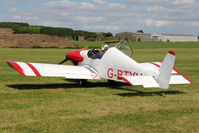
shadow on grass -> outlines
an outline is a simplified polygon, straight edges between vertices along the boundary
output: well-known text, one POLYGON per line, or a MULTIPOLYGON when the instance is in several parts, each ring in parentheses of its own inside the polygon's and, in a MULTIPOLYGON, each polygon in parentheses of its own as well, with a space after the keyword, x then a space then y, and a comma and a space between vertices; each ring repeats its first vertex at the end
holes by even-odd
POLYGON ((64 88, 68 89, 77 87, 78 86, 74 84, 70 84, 66 83, 67 84, 19 84, 7 85, 8 87, 20 90, 32 90, 36 89, 34 90, 39 89, 55 89, 64 88))
MULTIPOLYGON (((181 94, 185 93, 185 92, 173 90, 171 91, 172 90, 168 91, 159 91, 147 92, 135 90, 132 90, 128 89, 128 91, 133 91, 135 92, 127 93, 119 93, 115 95, 126 97, 130 97, 141 96, 156 96, 154 95, 159 96, 163 96, 164 97, 166 95, 172 95, 181 94)), ((121 90, 125 90, 127 89, 123 89, 121 90)))
POLYGON ((86 88, 103 87, 110 87, 108 88, 113 89, 120 90, 131 91, 126 93, 119 93, 114 95, 116 95, 124 97, 144 96, 152 96, 156 95, 160 96, 169 95, 182 94, 186 92, 172 90, 164 91, 156 91, 148 92, 137 90, 130 88, 123 88, 130 85, 123 83, 116 83, 116 85, 110 86, 108 86, 107 82, 97 82, 93 83, 91 82, 87 82, 87 85, 85 87, 81 87, 76 83, 69 83, 51 84, 18 84, 6 85, 9 87, 20 90, 29 90, 46 89, 57 89, 62 88, 66 89, 81 88, 86 88))
POLYGON ((74 79, 68 80, 70 79, 65 79, 63 80, 69 82, 67 83, 48 84, 15 84, 5 85, 11 88, 17 89, 20 90, 26 90, 47 89, 56 89, 63 88, 67 89, 76 88, 85 88, 102 87, 108 87, 115 88, 115 89, 121 86, 128 86, 130 85, 118 82, 114 85, 113 86, 109 86, 107 82, 88 82, 87 80, 86 86, 79 86, 77 82, 77 80, 72 80, 74 79))
POLYGON ((142 91, 131 88, 133 87, 129 88, 126 88, 122 87, 128 85, 123 83, 122 83, 118 86, 109 87, 112 89, 121 90, 132 91, 130 92, 114 94, 116 95, 124 97, 128 97, 141 96, 152 96, 156 95, 158 96, 162 96, 164 97, 166 95, 173 95, 186 93, 182 91, 170 90, 164 90, 160 89, 160 91, 155 91, 155 90, 150 92, 142 91))
POLYGON ((45 89, 57 89, 62 88, 66 89, 77 88, 85 88, 100 87, 106 87, 107 85, 107 83, 92 83, 88 82, 87 85, 82 87, 80 86, 76 83, 68 83, 52 84, 13 84, 7 85, 8 87, 20 90, 30 90, 45 89))

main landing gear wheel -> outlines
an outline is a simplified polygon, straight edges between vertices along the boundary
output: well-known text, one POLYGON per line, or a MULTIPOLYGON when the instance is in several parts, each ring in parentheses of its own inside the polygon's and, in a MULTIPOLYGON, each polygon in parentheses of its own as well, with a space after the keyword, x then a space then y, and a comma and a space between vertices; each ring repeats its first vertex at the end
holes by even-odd
POLYGON ((78 85, 78 86, 82 87, 86 87, 87 83, 87 80, 85 79, 79 79, 78 81, 77 79, 78 85))

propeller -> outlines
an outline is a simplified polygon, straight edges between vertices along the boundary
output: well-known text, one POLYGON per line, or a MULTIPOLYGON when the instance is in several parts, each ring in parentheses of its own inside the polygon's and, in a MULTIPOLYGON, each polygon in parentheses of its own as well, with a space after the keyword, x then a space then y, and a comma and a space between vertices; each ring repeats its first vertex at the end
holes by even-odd
MULTIPOLYGON (((58 63, 58 64, 62 64, 68 60, 67 58, 65 59, 58 63)), ((88 46, 85 46, 85 47, 80 50, 84 50, 88 49, 88 46)))

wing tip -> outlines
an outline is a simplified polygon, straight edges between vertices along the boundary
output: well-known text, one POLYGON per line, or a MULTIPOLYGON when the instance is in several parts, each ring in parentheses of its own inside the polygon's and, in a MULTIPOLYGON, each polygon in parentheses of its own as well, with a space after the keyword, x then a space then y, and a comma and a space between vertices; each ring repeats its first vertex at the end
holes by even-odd
POLYGON ((16 70, 23 76, 25 76, 25 75, 22 68, 15 62, 11 61, 7 61, 8 65, 16 70))

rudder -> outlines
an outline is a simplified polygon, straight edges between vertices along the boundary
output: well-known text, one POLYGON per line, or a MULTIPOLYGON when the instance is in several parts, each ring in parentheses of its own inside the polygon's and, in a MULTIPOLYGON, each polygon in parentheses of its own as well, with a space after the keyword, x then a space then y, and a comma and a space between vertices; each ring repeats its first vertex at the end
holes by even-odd
POLYGON ((175 58, 176 55, 174 51, 169 51, 165 58, 164 59, 162 64, 159 70, 159 74, 160 73, 157 79, 157 81, 159 85, 160 88, 167 89, 169 88, 169 85, 172 72, 173 66, 174 66, 175 58))

